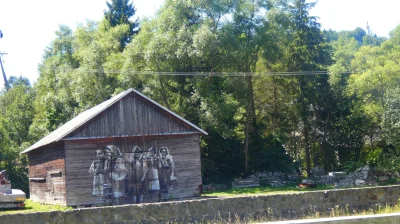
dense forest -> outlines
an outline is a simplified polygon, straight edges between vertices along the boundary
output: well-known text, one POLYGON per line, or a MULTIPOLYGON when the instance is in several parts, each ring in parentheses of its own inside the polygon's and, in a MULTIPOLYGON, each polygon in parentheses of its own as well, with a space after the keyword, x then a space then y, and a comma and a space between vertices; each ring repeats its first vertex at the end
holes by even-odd
POLYGON ((128 0, 113 0, 108 3, 102 21, 86 21, 73 30, 62 24, 56 32, 56 37, 45 50, 39 68, 39 78, 33 87, 25 77, 11 77, 8 81, 10 88, 0 93, 0 169, 7 169, 15 186, 27 190, 27 157, 19 153, 81 112, 129 88, 135 88, 210 133, 202 138, 201 147, 203 183, 226 183, 236 178, 257 172, 268 171, 292 172, 299 169, 305 177, 314 166, 324 167, 327 171, 350 170, 365 164, 392 171, 400 171, 400 25, 392 31, 389 38, 376 37, 369 29, 356 28, 352 31, 321 30, 317 18, 310 16, 308 11, 315 5, 304 0, 266 1, 250 0, 225 1, 221 0, 188 1, 184 0, 168 0, 153 18, 133 21, 135 13, 134 3, 128 0))

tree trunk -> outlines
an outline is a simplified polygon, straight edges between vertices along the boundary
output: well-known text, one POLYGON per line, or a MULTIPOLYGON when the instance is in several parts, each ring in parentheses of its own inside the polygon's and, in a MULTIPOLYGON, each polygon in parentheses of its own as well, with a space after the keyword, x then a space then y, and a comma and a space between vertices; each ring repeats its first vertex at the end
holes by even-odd
POLYGON ((293 115, 292 122, 292 132, 293 146, 293 150, 294 156, 291 156, 297 159, 296 160, 297 162, 299 159, 299 154, 297 148, 296 133, 296 129, 297 129, 295 117, 293 115))
POLYGON ((168 109, 171 109, 168 102, 168 98, 167 98, 165 89, 163 81, 161 75, 159 75, 159 80, 161 88, 161 93, 164 103, 168 109))
POLYGON ((246 110, 246 119, 245 136, 245 147, 244 151, 245 155, 245 170, 247 173, 248 169, 248 156, 249 140, 249 131, 250 127, 249 116, 249 105, 247 105, 246 110))
POLYGON ((276 82, 275 77, 271 77, 273 78, 273 93, 274 105, 274 109, 272 118, 273 132, 275 135, 276 131, 276 122, 278 110, 277 109, 277 86, 276 82))
POLYGON ((249 167, 248 160, 249 145, 250 141, 250 136, 255 132, 254 128, 255 124, 255 116, 254 97, 252 81, 252 76, 253 75, 249 74, 246 77, 247 85, 248 89, 246 110, 246 116, 245 137, 245 171, 247 172, 249 167))
MULTIPOLYGON (((328 163, 328 154, 327 137, 328 126, 330 114, 328 111, 326 122, 325 120, 324 131, 322 142, 321 149, 322 151, 323 149, 323 152, 325 164, 326 166, 328 163)), ((333 170, 332 171, 333 173, 333 170)))
POLYGON ((311 165, 310 147, 309 140, 309 131, 308 118, 307 116, 303 116, 303 128, 304 142, 305 146, 306 160, 306 166, 307 176, 310 177, 311 165))

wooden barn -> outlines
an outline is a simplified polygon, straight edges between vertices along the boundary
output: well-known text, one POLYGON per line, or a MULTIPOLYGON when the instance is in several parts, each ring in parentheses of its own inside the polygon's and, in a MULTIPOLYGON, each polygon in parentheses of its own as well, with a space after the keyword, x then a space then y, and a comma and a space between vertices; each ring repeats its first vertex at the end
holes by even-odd
POLYGON ((200 136, 208 134, 201 129, 178 115, 133 89, 129 89, 102 103, 83 112, 21 153, 27 153, 29 162, 29 179, 30 197, 33 201, 50 204, 58 204, 70 206, 101 205, 139 203, 199 196, 201 187, 200 136))

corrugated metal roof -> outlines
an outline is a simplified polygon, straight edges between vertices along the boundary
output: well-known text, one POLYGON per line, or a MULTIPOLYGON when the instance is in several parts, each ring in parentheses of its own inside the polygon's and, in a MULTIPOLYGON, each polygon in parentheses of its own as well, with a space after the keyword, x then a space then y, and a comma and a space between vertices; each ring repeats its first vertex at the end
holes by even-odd
POLYGON ((61 140, 66 136, 89 121, 96 116, 130 93, 133 92, 137 94, 163 109, 177 118, 183 121, 203 134, 207 135, 207 132, 206 132, 190 122, 178 115, 166 108, 139 92, 134 89, 129 89, 129 90, 122 92, 108 100, 96 106, 81 113, 63 125, 31 146, 23 151, 22 154, 52 143, 61 140))

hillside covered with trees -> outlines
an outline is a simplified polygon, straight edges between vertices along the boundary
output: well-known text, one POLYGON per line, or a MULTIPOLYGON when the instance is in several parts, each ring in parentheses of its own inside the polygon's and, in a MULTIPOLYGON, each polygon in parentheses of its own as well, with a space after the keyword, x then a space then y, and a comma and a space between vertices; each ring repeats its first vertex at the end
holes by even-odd
POLYGON ((113 0, 108 3, 102 21, 87 21, 74 30, 62 24, 56 32, 57 36, 44 52, 37 82, 33 87, 25 77, 11 77, 9 81, 10 89, 0 93, 0 169, 7 169, 15 186, 27 190, 27 158, 19 153, 78 114, 129 88, 134 88, 207 131, 209 135, 202 137, 201 148, 203 183, 228 182, 235 178, 259 171, 289 171, 299 168, 305 176, 313 167, 318 165, 328 170, 348 170, 367 163, 392 171, 400 171, 400 26, 392 31, 389 38, 376 37, 369 29, 356 28, 352 31, 322 31, 317 19, 308 14, 315 3, 308 3, 304 0, 268 1, 245 0, 237 1, 208 0, 204 1, 167 0, 155 17, 138 21, 131 20, 136 11, 133 3, 127 0, 113 0))

